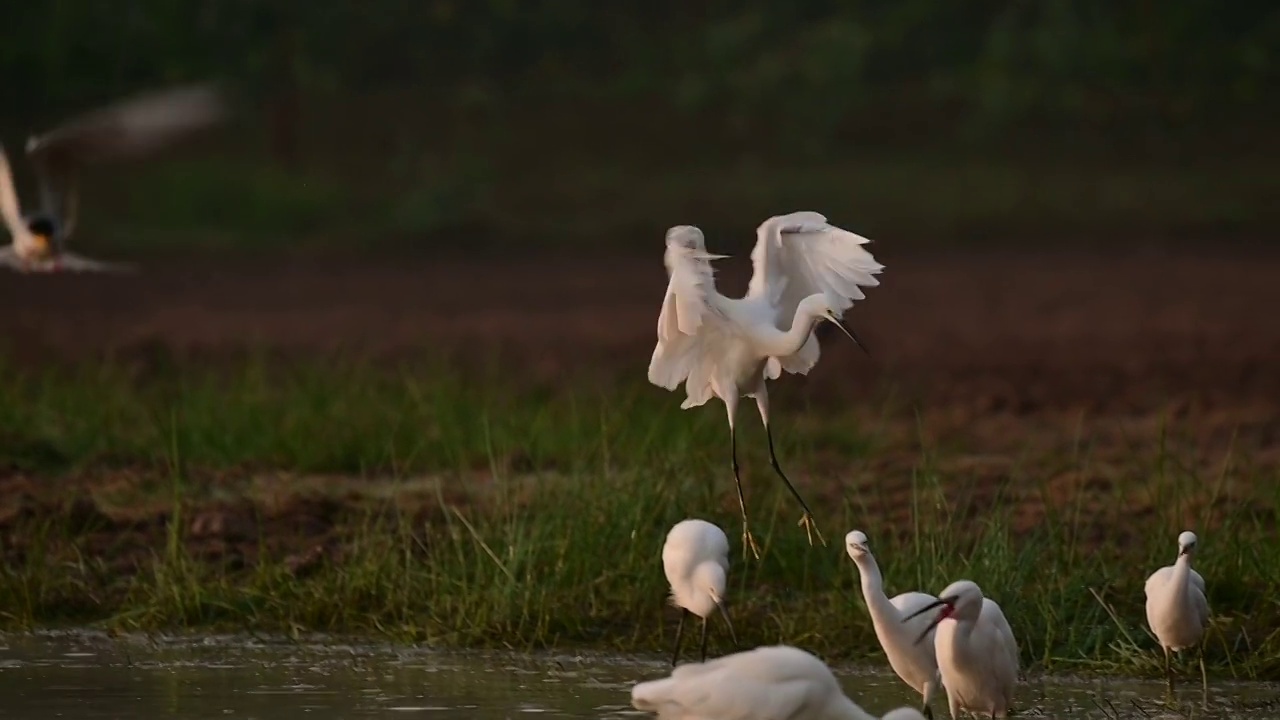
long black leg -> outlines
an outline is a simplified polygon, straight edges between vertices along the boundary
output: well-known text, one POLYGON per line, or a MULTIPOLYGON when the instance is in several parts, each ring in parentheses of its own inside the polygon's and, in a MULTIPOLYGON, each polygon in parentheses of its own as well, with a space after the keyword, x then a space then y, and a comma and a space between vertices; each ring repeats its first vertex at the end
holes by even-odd
POLYGON ((806 528, 806 534, 812 546, 812 537, 815 533, 822 544, 826 545, 825 541, 817 527, 810 508, 792 484, 780 466, 776 456, 770 426, 766 420, 765 426, 771 465, 773 469, 782 479, 793 496, 801 505, 804 512, 800 524, 806 528))
POLYGON ((682 637, 683 627, 688 610, 681 608, 679 621, 676 634, 675 647, 673 654, 671 663, 674 668, 677 664, 682 637))
POLYGON ((1165 667, 1168 691, 1171 695, 1174 691, 1174 677, 1171 667, 1170 650, 1166 646, 1164 649, 1165 661, 1165 667))
POLYGON ((736 455, 736 433, 732 423, 730 427, 731 451, 731 464, 735 480, 736 490, 743 521, 743 533, 744 557, 748 548, 757 560, 760 558, 759 548, 750 532, 747 512, 745 504, 745 498, 740 479, 739 465, 736 455))
POLYGON ((701 662, 706 662, 706 650, 708 634, 708 617, 703 617, 702 621, 701 644, 701 662))

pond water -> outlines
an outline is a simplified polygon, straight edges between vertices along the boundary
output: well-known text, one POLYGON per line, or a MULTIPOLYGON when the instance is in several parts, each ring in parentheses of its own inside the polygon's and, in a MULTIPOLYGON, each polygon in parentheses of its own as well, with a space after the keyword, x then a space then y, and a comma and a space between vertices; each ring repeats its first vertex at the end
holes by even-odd
MULTIPOLYGON (((0 636, 0 718, 155 719, 166 718, 235 720, 378 718, 449 720, 493 720, 501 718, 647 718, 629 707, 629 691, 634 682, 663 676, 670 670, 663 659, 576 654, 448 653, 408 647, 255 640, 238 637, 191 639, 132 637, 111 639, 91 632, 0 636)), ((1163 683, 1117 679, 1107 680, 1031 679, 1018 690, 1022 716, 1052 718, 1249 718, 1253 720, 1280 720, 1280 685, 1213 682, 1208 712, 1202 708, 1197 674, 1192 673, 1174 705, 1165 704, 1163 683)), ((877 714, 918 700, 898 679, 880 670, 835 668, 848 694, 867 710, 877 714)), ((946 717, 944 701, 940 702, 937 717, 946 717)))

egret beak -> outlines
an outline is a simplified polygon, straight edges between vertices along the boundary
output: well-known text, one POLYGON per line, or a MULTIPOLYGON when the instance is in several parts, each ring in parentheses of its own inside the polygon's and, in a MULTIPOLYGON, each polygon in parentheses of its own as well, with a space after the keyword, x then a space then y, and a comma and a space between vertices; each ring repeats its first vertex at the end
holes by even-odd
POLYGON ((722 601, 716 598, 716 605, 728 628, 732 642, 736 649, 739 645, 738 640, 726 609, 722 601))
POLYGON ((1186 555, 1189 555, 1191 550, 1193 549, 1194 545, 1188 545, 1186 546, 1181 546, 1179 550, 1179 557, 1186 555))
POLYGON ((923 607, 902 619, 904 623, 935 608, 942 607, 944 608, 924 630, 920 634, 913 643, 918 644, 943 620, 950 616, 954 611, 954 604, 957 598, 941 598, 923 607))
POLYGON ((698 259, 712 260, 723 259, 731 257, 727 255, 708 253, 704 252, 696 255, 698 259))
POLYGON ((850 328, 841 320, 833 315, 828 315, 827 319, 835 325, 870 357, 869 350, 860 340, 854 331, 850 328))

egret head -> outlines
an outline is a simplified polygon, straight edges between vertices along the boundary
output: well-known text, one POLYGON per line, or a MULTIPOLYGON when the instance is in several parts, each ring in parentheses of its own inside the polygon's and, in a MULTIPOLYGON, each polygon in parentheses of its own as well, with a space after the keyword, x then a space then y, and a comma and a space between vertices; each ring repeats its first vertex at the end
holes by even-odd
MULTIPOLYGON (((726 582, 724 569, 719 564, 712 562, 704 562, 695 569, 693 579, 695 590, 704 594, 718 610, 725 622, 735 647, 738 643, 735 632, 727 612, 724 596, 726 582)), ((710 607, 706 607, 705 613, 699 613, 696 608, 691 610, 705 618, 710 612, 710 607)))
POLYGON ((867 536, 861 531, 857 530, 853 530, 846 535, 846 550, 850 557, 856 561, 865 556, 870 554, 869 543, 867 536))
POLYGON ((981 611, 983 603, 983 595, 977 584, 967 580, 959 580, 946 587, 936 601, 925 606, 905 617, 903 622, 940 607, 935 618, 914 642, 919 643, 941 622, 949 618, 960 620, 976 620, 981 611))
POLYGON ((1197 543, 1197 537, 1192 531, 1184 531, 1178 536, 1179 552, 1179 556, 1185 555, 1189 557, 1194 553, 1197 543))
POLYGON ((827 320, 836 326, 859 347, 868 354, 870 353, 851 328, 846 325, 841 318, 842 310, 838 310, 833 300, 824 293, 815 293, 803 299, 800 303, 797 310, 797 316, 804 315, 818 321, 827 320))
POLYGON ((668 229, 665 237, 667 245, 676 245, 691 250, 702 250, 706 247, 703 233, 698 227, 690 225, 678 225, 668 229))

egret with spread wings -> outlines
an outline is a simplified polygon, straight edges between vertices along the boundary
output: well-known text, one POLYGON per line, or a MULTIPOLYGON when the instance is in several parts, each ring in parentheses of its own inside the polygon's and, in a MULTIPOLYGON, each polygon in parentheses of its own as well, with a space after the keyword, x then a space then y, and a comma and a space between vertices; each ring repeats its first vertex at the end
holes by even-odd
POLYGON ((66 245, 75 227, 77 208, 76 172, 82 164, 142 156, 222 120, 226 110, 221 96, 212 86, 195 85, 139 96, 76 118, 42 135, 28 138, 26 152, 34 168, 40 192, 40 210, 23 216, 8 158, 0 146, 0 212, 13 243, 0 248, 0 264, 25 272, 122 270, 129 266, 92 260, 67 251, 66 245))
POLYGON ((783 371, 806 374, 819 360, 819 344, 813 330, 821 320, 833 323, 865 350, 855 334, 841 320, 843 312, 865 296, 861 287, 877 286, 882 267, 864 247, 868 239, 829 224, 824 216, 815 212, 798 212, 770 218, 757 228, 757 242, 751 256, 755 270, 745 297, 729 299, 716 291, 711 260, 726 256, 707 253, 702 232, 695 226, 673 226, 666 234, 665 262, 670 279, 657 324, 658 340, 648 370, 649 382, 673 391, 684 381, 687 396, 681 408, 699 407, 714 396, 725 402, 730 431, 731 460, 743 522, 743 543, 759 558, 758 546, 750 532, 736 454, 735 417, 739 397, 754 397, 768 438, 771 465, 803 508, 802 523, 810 540, 817 531, 811 511, 778 464, 769 425, 766 381, 778 378, 783 371))

